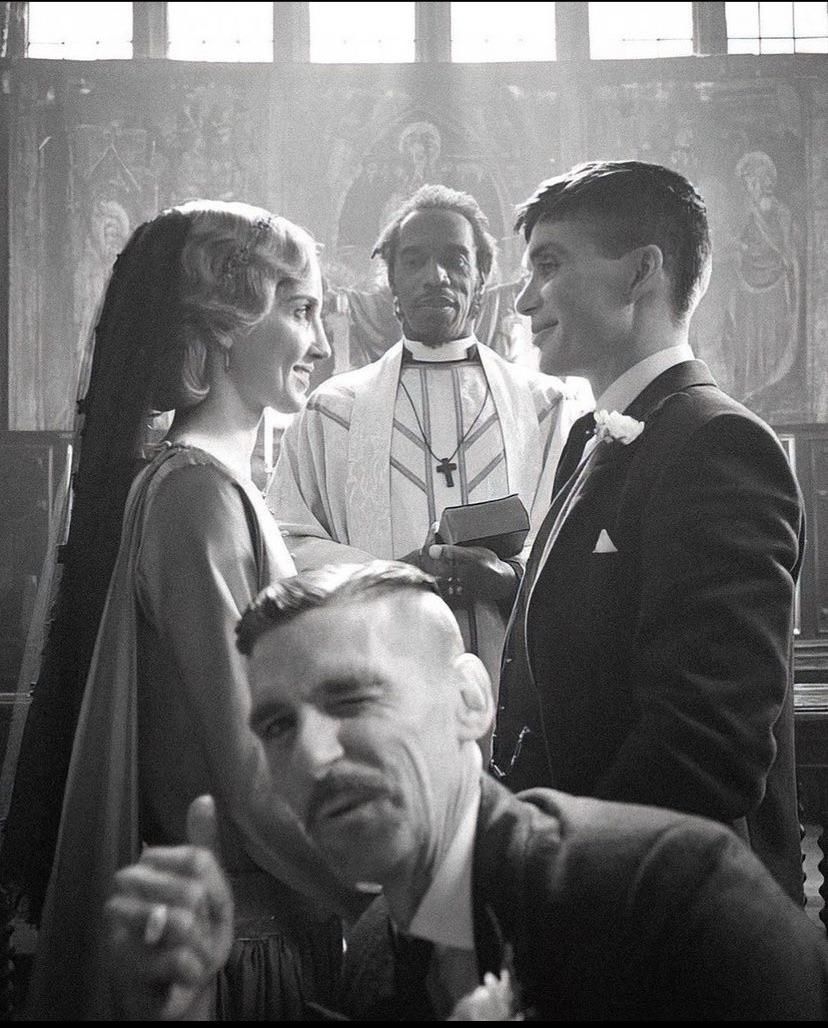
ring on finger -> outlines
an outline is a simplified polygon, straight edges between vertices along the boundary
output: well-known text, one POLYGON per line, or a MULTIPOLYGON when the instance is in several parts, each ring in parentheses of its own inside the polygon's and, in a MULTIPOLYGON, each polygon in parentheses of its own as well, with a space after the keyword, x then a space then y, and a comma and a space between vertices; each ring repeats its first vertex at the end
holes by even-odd
POLYGON ((451 574, 446 580, 447 592, 448 596, 458 596, 462 594, 462 584, 459 578, 451 574))
POLYGON ((149 946, 157 945, 161 941, 167 926, 169 918, 169 907, 165 904, 155 904, 151 909, 147 917, 144 930, 144 943, 149 946))

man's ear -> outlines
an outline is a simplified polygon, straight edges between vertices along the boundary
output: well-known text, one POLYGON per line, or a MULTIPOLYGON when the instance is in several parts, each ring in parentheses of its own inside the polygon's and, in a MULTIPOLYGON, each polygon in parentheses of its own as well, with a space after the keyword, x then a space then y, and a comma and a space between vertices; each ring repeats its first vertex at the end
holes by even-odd
POLYGON ((463 653, 455 658, 452 663, 454 673, 460 678, 460 685, 458 707, 458 727, 461 739, 477 741, 489 730, 494 714, 491 682, 488 672, 480 659, 475 654, 463 653))
POLYGON ((633 302, 650 290, 659 280, 664 261, 661 248, 653 243, 630 250, 626 257, 630 266, 629 290, 630 298, 633 302))

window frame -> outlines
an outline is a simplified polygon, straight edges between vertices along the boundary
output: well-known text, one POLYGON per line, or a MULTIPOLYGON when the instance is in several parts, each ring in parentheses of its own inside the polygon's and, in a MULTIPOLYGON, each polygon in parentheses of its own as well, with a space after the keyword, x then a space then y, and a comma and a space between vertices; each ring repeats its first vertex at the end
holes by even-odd
MULTIPOLYGON (((451 4, 446 0, 423 2, 415 2, 415 63, 458 63, 451 61, 451 4)), ((302 2, 273 2, 274 38, 272 63, 310 63, 310 25, 308 1, 302 2)), ((559 0, 555 5, 556 39, 556 57, 550 57, 550 63, 591 62, 589 36, 588 3, 559 0)), ((167 59, 168 27, 166 2, 144 2, 133 0, 133 59, 167 59)), ((729 55, 725 2, 696 2, 692 3, 693 27, 693 56, 729 55)), ((0 57, 27 57, 28 39, 28 2, 13 2, 6 5, 0 57)), ((667 57, 629 58, 620 57, 599 60, 660 60, 683 59, 667 57)), ((812 37, 794 36, 794 56, 804 56, 814 52, 796 50, 796 40, 812 37)), ((770 53, 759 53, 761 57, 778 56, 770 53)))

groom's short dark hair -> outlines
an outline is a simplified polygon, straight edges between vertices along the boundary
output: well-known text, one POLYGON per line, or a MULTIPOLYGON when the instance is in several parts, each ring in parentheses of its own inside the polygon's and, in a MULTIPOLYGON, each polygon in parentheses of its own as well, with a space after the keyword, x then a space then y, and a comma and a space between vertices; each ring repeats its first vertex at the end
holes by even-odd
POLYGON ((583 219, 594 224, 596 243, 607 256, 617 257, 639 246, 655 244, 662 250, 665 271, 671 281, 674 314, 682 316, 693 310, 706 286, 711 253, 711 243, 705 202, 692 183, 676 171, 653 163, 626 161, 592 161, 579 164, 565 173, 542 182, 533 195, 518 207, 515 231, 522 232, 527 242, 537 222, 583 219))

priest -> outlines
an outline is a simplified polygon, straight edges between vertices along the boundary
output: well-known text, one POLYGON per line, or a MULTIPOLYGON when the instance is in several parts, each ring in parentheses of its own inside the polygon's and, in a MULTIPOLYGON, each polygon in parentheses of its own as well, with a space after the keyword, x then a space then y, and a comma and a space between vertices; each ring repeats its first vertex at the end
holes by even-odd
POLYGON ((518 494, 531 518, 527 549, 548 508, 557 461, 572 421, 584 411, 581 400, 559 379, 507 361, 479 342, 473 330, 496 251, 486 217, 472 196, 438 185, 424 185, 404 204, 383 231, 373 253, 383 259, 403 337, 376 362, 329 378, 311 395, 305 409, 284 433, 269 499, 299 569, 378 558, 405 560, 436 576, 443 595, 453 609, 468 648, 482 658, 496 683, 505 626, 523 568, 523 555, 504 560, 484 546, 441 545, 434 528, 444 509, 518 494))

